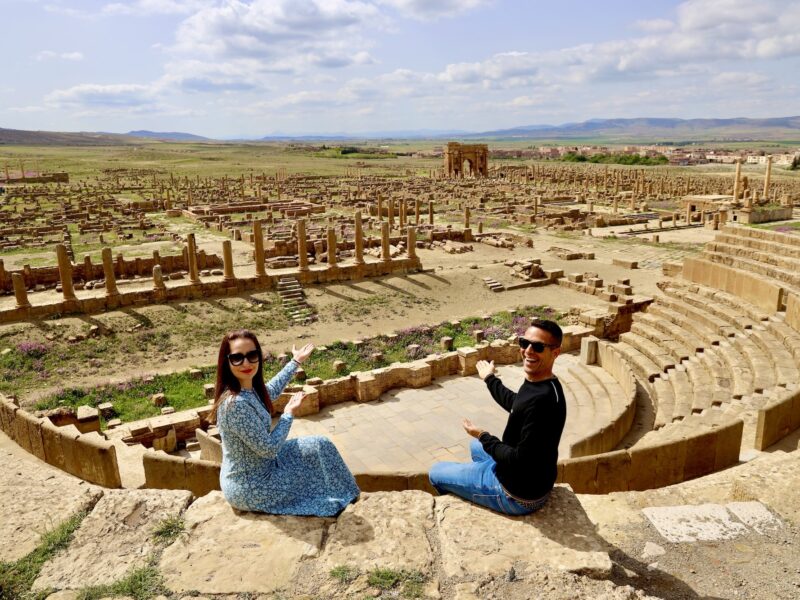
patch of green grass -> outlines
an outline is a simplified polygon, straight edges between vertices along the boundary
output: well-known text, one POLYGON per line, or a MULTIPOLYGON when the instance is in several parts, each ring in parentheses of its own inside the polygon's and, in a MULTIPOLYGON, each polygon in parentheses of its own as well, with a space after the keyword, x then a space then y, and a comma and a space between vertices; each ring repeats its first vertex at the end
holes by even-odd
MULTIPOLYGON (((216 367, 201 368, 202 378, 195 379, 188 371, 170 374, 153 376, 152 381, 141 379, 134 379, 124 383, 85 389, 79 388, 67 388, 35 404, 36 410, 45 410, 63 406, 77 407, 83 405, 96 406, 105 402, 113 403, 116 416, 124 422, 133 421, 160 415, 162 411, 149 400, 153 394, 164 393, 168 405, 174 407, 177 411, 200 407, 207 404, 203 389, 204 384, 213 382, 216 367)), ((105 420, 100 422, 105 428, 105 420)))
POLYGON ((182 516, 172 516, 164 519, 159 522, 153 532, 153 536, 160 544, 168 545, 177 539, 181 534, 185 532, 186 523, 182 516))
POLYGON ((5 600, 46 597, 49 593, 31 594, 31 588, 43 565, 62 549, 66 548, 75 531, 86 516, 87 512, 80 512, 55 528, 43 534, 39 544, 32 552, 15 562, 0 562, 0 600, 5 600))
POLYGON ((398 570, 386 568, 378 568, 369 572, 368 577, 368 584, 385 591, 394 589, 399 586, 401 596, 405 598, 418 598, 422 597, 423 589, 423 585, 426 580, 425 575, 418 571, 414 571, 398 570))
POLYGON ((330 570, 329 574, 333 578, 344 584, 348 584, 355 580, 359 576, 359 571, 357 568, 350 565, 338 565, 330 570))
POLYGON ((124 596, 139 600, 149 600, 159 595, 165 595, 171 593, 165 586, 161 575, 155 565, 155 559, 152 558, 147 566, 132 570, 121 580, 110 584, 87 587, 78 591, 76 600, 97 600, 110 596, 124 596))

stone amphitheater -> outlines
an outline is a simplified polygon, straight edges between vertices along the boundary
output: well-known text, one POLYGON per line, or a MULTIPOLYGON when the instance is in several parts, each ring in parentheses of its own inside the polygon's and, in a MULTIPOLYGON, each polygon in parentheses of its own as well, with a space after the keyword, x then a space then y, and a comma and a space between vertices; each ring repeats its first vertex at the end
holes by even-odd
MULTIPOLYGON (((364 493, 336 519, 279 517, 233 511, 218 492, 220 445, 203 408, 98 432, 96 412, 61 426, 20 406, 14 398, 0 398, 0 496, 3 569, 30 556, 50 530, 80 514, 74 533, 61 551, 48 556, 32 584, 32 595, 61 599, 126 594, 113 586, 140 573, 156 574, 155 593, 168 597, 313 598, 417 597, 455 599, 492 598, 795 598, 800 591, 800 562, 796 554, 800 474, 800 235, 715 222, 716 235, 700 254, 665 264, 657 295, 637 296, 625 279, 608 288, 556 270, 542 273, 544 281, 612 299, 609 310, 583 310, 565 338, 565 353, 555 366, 568 395, 568 423, 561 443, 557 488, 545 509, 527 518, 505 518, 449 496, 436 496, 427 481, 427 468, 438 459, 466 460, 466 443, 456 422, 465 415, 497 430, 505 419, 490 405, 474 369, 478 359, 494 360, 511 388, 523 378, 512 340, 481 343, 334 380, 306 384, 307 398, 292 435, 324 434, 335 440, 364 493), (198 452, 169 453, 155 449, 162 436, 196 436, 198 452), (180 531, 165 542, 153 534, 167 522, 180 522, 180 531), (395 575, 389 585, 374 576, 380 569, 395 575), (150 447, 130 442, 139 435, 150 447)), ((386 227, 382 231, 384 264, 405 270, 420 264, 414 252, 392 264, 386 227)), ((224 250, 225 276, 232 275, 229 244, 224 250)), ((16 277, 17 307, 24 295, 16 277)))

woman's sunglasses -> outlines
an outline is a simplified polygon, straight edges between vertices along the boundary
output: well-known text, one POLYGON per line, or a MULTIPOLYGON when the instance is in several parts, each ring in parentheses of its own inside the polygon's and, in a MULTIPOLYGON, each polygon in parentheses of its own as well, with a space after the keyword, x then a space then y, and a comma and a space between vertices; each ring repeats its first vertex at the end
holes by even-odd
POLYGON ((558 345, 546 344, 542 342, 538 341, 532 341, 520 336, 518 339, 519 346, 523 351, 530 347, 537 353, 542 353, 545 348, 556 348, 560 346, 558 345))
POLYGON ((237 366, 242 365, 245 359, 252 364, 257 364, 260 360, 260 353, 256 350, 251 350, 245 354, 241 353, 232 353, 227 355, 228 359, 232 365, 237 366))

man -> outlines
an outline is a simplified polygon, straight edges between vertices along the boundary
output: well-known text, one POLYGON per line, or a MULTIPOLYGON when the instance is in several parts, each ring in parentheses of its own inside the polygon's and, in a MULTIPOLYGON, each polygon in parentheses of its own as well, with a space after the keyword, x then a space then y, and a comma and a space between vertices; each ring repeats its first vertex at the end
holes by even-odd
POLYGON ((475 439, 470 444, 472 463, 443 462, 434 464, 429 473, 431 484, 441 493, 449 492, 496 511, 512 515, 529 514, 544 506, 555 482, 557 474, 558 447, 566 417, 566 405, 562 387, 551 369, 559 354, 563 335, 560 327, 554 321, 536 319, 519 340, 525 380, 517 393, 512 392, 494 375, 495 367, 493 362, 481 361, 477 363, 478 374, 485 382, 494 400, 510 414, 502 440, 481 429, 465 418, 462 424, 467 433, 475 439))

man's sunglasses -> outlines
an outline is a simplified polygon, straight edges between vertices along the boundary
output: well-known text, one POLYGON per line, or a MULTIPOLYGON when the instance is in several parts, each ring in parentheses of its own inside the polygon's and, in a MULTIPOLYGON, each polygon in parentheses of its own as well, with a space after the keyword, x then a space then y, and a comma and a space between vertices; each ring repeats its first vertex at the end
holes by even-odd
POLYGON ((260 353, 256 350, 251 350, 245 354, 241 353, 232 353, 227 355, 228 359, 232 365, 237 366, 242 365, 245 359, 252 364, 257 364, 260 360, 260 353))
POLYGON ((518 339, 519 346, 523 351, 530 347, 537 353, 542 353, 545 348, 556 348, 560 346, 558 345, 546 344, 542 342, 538 341, 532 341, 520 336, 518 339))

